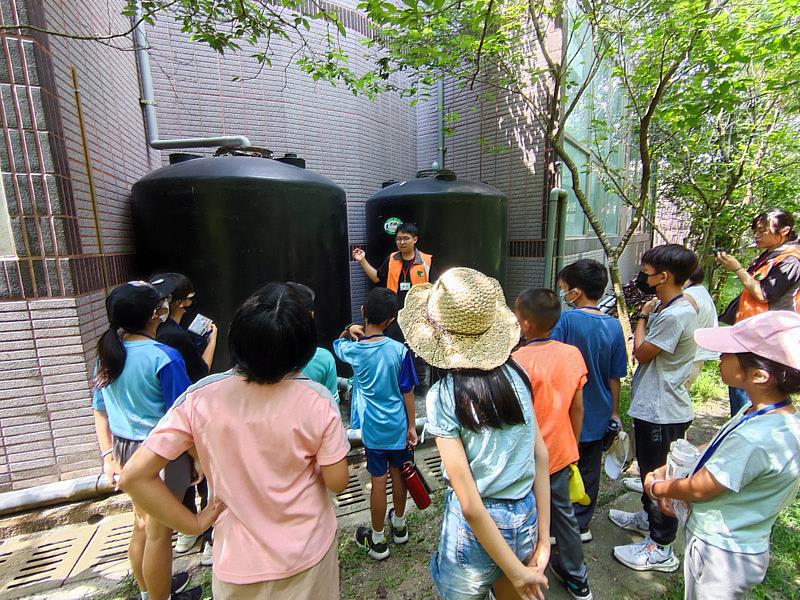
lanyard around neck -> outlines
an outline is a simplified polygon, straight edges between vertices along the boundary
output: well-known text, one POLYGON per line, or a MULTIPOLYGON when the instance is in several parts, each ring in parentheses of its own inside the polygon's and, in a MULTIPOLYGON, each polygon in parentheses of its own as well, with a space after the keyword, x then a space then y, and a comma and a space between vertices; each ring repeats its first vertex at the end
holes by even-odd
POLYGON ((673 298, 661 308, 660 307, 659 312, 662 312, 668 308, 673 304, 683 298, 685 294, 681 293, 679 294, 673 298))
POLYGON ((526 346, 534 343, 541 342, 551 341, 551 339, 549 338, 535 338, 537 339, 530 340, 526 342, 526 346))
POLYGON ((706 449, 694 470, 696 474, 706 463, 727 437, 737 428, 742 425, 747 421, 758 416, 777 410, 790 404, 788 399, 777 403, 772 404, 761 409, 744 417, 730 428, 718 435, 706 449))
POLYGON ((385 337, 385 334, 375 334, 371 335, 362 337, 358 340, 359 342, 370 339, 381 337, 385 337))

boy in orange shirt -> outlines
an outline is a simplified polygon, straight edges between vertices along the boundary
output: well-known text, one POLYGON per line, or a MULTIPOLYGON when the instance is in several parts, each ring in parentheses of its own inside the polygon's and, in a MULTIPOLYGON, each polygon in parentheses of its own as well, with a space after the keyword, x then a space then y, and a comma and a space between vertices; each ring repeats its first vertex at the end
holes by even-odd
POLYGON ((583 404, 582 389, 587 380, 587 369, 580 351, 576 348, 548 338, 550 332, 559 320, 561 308, 559 297, 552 290, 531 288, 521 293, 515 302, 515 312, 526 343, 511 356, 526 372, 532 384, 534 409, 549 455, 549 466, 551 493, 551 531, 555 539, 558 552, 551 557, 550 567, 556 578, 563 582, 571 596, 578 600, 592 600, 592 594, 588 582, 588 573, 583 555, 579 529, 569 492, 570 466, 579 460, 578 445, 583 418, 583 404))

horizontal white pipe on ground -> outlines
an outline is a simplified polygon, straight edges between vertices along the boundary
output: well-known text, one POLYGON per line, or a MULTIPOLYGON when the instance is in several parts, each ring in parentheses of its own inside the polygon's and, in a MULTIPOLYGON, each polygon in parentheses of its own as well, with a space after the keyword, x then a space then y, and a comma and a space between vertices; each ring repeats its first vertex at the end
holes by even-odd
MULTIPOLYGON (((39 508, 88 499, 107 494, 113 493, 114 489, 103 473, 102 474, 98 476, 89 476, 42 485, 20 490, 0 494, 0 517, 39 508)), ((348 441, 354 446, 362 446, 361 430, 347 429, 348 441)), ((416 418, 416 429, 420 434, 427 422, 427 418, 416 418)))

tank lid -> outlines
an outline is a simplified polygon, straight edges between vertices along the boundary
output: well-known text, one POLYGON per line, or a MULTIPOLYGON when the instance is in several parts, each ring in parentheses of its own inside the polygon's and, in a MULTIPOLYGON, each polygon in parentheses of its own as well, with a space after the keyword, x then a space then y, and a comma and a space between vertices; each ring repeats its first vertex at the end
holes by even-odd
POLYGON ((276 159, 277 161, 294 166, 299 168, 306 169, 306 164, 305 159, 299 158, 297 154, 292 152, 288 152, 282 157, 276 159))
POLYGON ((213 156, 241 156, 263 158, 272 158, 274 153, 270 150, 265 148, 252 146, 245 148, 234 146, 223 146, 218 149, 213 156))
POLYGON ((454 195, 500 199, 506 202, 507 198, 503 192, 481 182, 459 179, 453 171, 445 169, 431 169, 418 172, 416 178, 384 186, 369 198, 367 202, 380 201, 388 199, 430 197, 438 197, 442 198, 454 195))
POLYGON ((190 153, 171 153, 168 155, 169 163, 174 164, 191 160, 198 159, 204 156, 200 154, 190 153))
POLYGON ((144 185, 157 185, 165 181, 191 181, 224 179, 233 182, 236 178, 282 182, 292 182, 317 185, 327 188, 334 188, 345 194, 338 185, 326 177, 313 171, 296 167, 279 160, 267 160, 258 157, 234 155, 211 156, 162 167, 149 173, 134 184, 134 190, 144 185))
POLYGON ((419 178, 433 177, 439 180, 446 181, 453 181, 457 180, 457 176, 454 171, 447 169, 425 169, 417 172, 416 177, 419 178))

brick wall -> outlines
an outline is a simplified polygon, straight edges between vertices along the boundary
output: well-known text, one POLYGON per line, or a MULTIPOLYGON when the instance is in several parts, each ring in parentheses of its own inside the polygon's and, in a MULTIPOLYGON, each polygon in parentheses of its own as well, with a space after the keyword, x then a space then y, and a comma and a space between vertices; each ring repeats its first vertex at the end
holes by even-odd
MULTIPOLYGON (((414 109, 396 94, 384 94, 373 100, 356 96, 342 87, 334 87, 325 82, 314 82, 292 65, 295 47, 284 41, 272 42, 272 68, 261 70, 246 52, 224 56, 190 42, 186 36, 164 21, 148 30, 161 138, 243 133, 255 145, 269 148, 278 156, 293 151, 306 160, 308 168, 331 179, 346 191, 350 244, 365 243, 364 203, 384 182, 390 179, 405 179, 415 174, 417 121, 414 109)), ((360 318, 359 309, 367 288, 367 280, 358 264, 351 266, 351 295, 353 316, 360 318)), ((360 33, 351 29, 342 41, 345 50, 351 58, 350 66, 357 71, 368 68, 359 43, 360 33)), ((313 24, 308 42, 320 47, 324 30, 320 24, 313 24)))
MULTIPOLYGON (((118 38, 107 45, 50 36, 18 36, 0 35, 0 117, 3 124, 2 181, 9 219, 6 223, 9 246, 0 262, 0 363, 4 385, 0 397, 0 492, 97 472, 98 464, 89 399, 96 340, 107 325, 104 306, 103 266, 109 287, 131 278, 133 245, 129 197, 131 185, 146 173, 166 163, 168 152, 149 151, 144 136, 134 55, 128 38, 118 38), (76 69, 95 198, 93 203, 72 71, 76 69)), ((278 156, 291 150, 306 158, 309 168, 329 177, 347 191, 351 243, 364 243, 363 205, 384 180, 412 177, 416 161, 416 114, 398 95, 384 95, 373 102, 326 83, 315 84, 291 64, 292 46, 282 42, 274 44, 274 68, 260 72, 246 52, 220 55, 192 43, 165 19, 148 30, 161 138, 243 133, 255 144, 271 148, 278 156)), ((27 23, 63 32, 113 32, 126 30, 131 24, 119 14, 124 0, 7 0, 0 5, 3 24, 27 23)), ((350 9, 344 16, 350 34, 345 42, 355 69, 367 68, 357 37, 366 31, 366 21, 350 9)), ((366 290, 366 278, 356 264, 351 266, 354 318, 366 290)), ((322 31, 315 23, 308 41, 321 45, 322 31)), ((348 0, 340 5, 353 9, 356 3, 348 0)))

